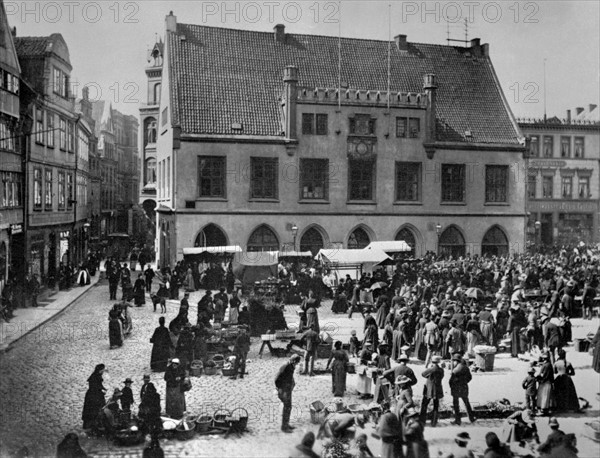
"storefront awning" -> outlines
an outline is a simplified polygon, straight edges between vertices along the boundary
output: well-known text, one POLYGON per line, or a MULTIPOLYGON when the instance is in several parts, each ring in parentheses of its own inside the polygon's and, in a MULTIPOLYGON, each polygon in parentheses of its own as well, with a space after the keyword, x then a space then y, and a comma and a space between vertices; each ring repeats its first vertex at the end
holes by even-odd
POLYGON ((372 242, 364 249, 368 250, 377 249, 387 253, 406 252, 411 251, 411 247, 404 241, 375 241, 377 242, 372 242))
POLYGON ((359 265, 369 263, 376 264, 390 258, 386 253, 376 248, 370 249, 369 250, 365 249, 321 249, 315 257, 319 261, 342 265, 359 265))
POLYGON ((241 246, 234 245, 232 246, 223 246, 203 247, 183 248, 183 255, 196 255, 204 253, 214 254, 233 253, 237 253, 242 252, 241 246))

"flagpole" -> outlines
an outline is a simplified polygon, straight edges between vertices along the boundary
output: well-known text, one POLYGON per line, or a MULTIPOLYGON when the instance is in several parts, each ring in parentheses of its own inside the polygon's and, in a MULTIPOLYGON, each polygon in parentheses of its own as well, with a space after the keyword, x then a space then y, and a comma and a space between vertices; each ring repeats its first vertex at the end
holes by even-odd
POLYGON ((339 18, 338 19, 338 112, 341 112, 341 96, 342 98, 341 91, 341 0, 339 0, 338 3, 339 18))

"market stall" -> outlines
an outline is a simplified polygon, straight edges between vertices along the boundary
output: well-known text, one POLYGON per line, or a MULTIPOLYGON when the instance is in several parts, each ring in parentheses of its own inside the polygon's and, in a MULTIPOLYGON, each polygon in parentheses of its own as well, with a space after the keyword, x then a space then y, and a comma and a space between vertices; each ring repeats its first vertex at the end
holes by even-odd
POLYGON ((390 258, 386 253, 377 248, 368 249, 321 249, 314 258, 331 269, 334 270, 339 279, 349 275, 354 279, 359 279, 363 272, 372 273, 373 267, 390 258))
POLYGON ((245 289, 252 287, 258 280, 258 282, 270 279, 277 279, 278 252, 274 251, 254 252, 245 252, 241 251, 234 254, 232 262, 233 272, 236 278, 241 282, 245 289))

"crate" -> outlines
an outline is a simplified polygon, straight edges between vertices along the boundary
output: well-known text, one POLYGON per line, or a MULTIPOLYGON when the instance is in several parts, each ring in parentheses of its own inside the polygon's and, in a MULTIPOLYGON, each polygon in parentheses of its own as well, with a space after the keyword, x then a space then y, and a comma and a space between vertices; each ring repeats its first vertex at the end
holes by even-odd
POLYGON ((262 334, 261 336, 261 340, 264 341, 275 341, 276 339, 276 335, 274 334, 262 334))
POLYGON ((324 405, 321 401, 314 401, 310 406, 310 410, 311 422, 314 424, 319 424, 319 425, 323 423, 327 415, 327 411, 324 405))
POLYGON ((492 372, 494 367, 495 353, 476 353, 475 356, 476 361, 476 365, 487 372, 492 372))
POLYGON ((590 343, 588 340, 584 339, 574 339, 574 345, 575 351, 580 352, 587 352, 589 349, 590 343))

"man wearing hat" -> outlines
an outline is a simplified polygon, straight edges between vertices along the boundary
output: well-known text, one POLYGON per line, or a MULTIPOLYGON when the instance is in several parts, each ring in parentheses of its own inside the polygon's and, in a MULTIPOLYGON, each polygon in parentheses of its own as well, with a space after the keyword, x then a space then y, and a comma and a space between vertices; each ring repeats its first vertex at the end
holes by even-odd
POLYGON ((528 376, 524 379, 522 383, 522 387, 525 391, 526 403, 527 407, 535 414, 537 406, 537 401, 536 403, 537 395, 537 381, 534 375, 535 373, 535 368, 531 366, 528 370, 528 376))
POLYGON ((179 314, 180 314, 185 311, 186 313, 189 309, 189 304, 188 300, 190 295, 188 291, 184 292, 184 296, 181 301, 180 304, 179 314))
POLYGON ((432 365, 423 372, 422 376, 427 379, 424 388, 420 414, 420 420, 423 425, 426 423, 427 413, 427 408, 430 401, 433 401, 433 415, 431 425, 433 428, 437 425, 439 410, 439 399, 443 398, 443 393, 442 380, 444 376, 444 370, 439 365, 442 358, 438 355, 434 355, 431 359, 432 365))
MULTIPOLYGON (((417 379, 412 369, 407 365, 409 358, 404 352, 398 357, 399 364, 396 366, 383 372, 382 376, 388 379, 391 383, 395 383, 398 379, 404 376, 410 380, 410 387, 411 387, 417 384, 417 379)), ((395 395, 398 395, 400 390, 396 388, 395 395)))
POLYGON ((414 404, 412 388, 413 380, 406 375, 402 375, 397 377, 395 381, 396 393, 397 393, 395 397, 397 403, 394 412, 401 421, 409 408, 414 407, 414 404))
POLYGON ((230 378, 235 380, 238 376, 243 379, 246 371, 246 362, 251 343, 247 332, 248 328, 245 324, 239 327, 239 333, 236 339, 233 352, 235 356, 234 373, 230 378))
POLYGON ((283 403, 282 422, 281 430, 284 432, 289 433, 293 432, 294 427, 289 424, 292 407, 292 392, 295 386, 294 375, 295 370, 301 359, 299 355, 294 354, 290 358, 288 362, 281 367, 275 379, 275 385, 277 389, 279 399, 283 403))
POLYGON ((141 400, 144 398, 144 394, 145 395, 149 385, 151 384, 150 381, 150 375, 148 374, 144 374, 143 377, 143 385, 141 386, 140 393, 140 398, 141 400))
POLYGON ((449 384, 451 390, 451 394, 453 398, 453 406, 455 419, 454 424, 461 425, 461 417, 459 407, 459 399, 462 399, 466 409, 470 422, 473 423, 475 420, 468 397, 469 395, 468 383, 473 379, 470 371, 461 354, 455 353, 452 358, 452 369, 449 384))
POLYGON ((520 352, 521 332, 522 328, 527 326, 527 319, 523 313, 519 304, 516 303, 511 306, 509 311, 510 315, 508 321, 507 330, 511 337, 511 353, 512 357, 517 357, 520 352))
POLYGON ((122 410, 128 412, 133 404, 134 404, 134 400, 132 391, 131 386, 133 382, 131 378, 127 378, 124 382, 125 386, 122 390, 122 395, 120 401, 122 410))
POLYGON ((220 299, 221 303, 221 322, 224 317, 225 313, 225 312, 229 305, 229 297, 224 286, 221 286, 218 293, 214 295, 214 299, 215 305, 220 299))
POLYGON ((562 441, 565 434, 562 430, 559 429, 559 425, 558 421, 556 417, 550 417, 548 424, 551 429, 551 431, 547 438, 545 442, 538 447, 538 452, 545 454, 550 453, 554 447, 558 446, 562 441))

